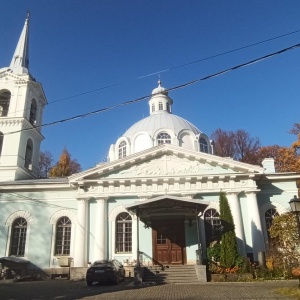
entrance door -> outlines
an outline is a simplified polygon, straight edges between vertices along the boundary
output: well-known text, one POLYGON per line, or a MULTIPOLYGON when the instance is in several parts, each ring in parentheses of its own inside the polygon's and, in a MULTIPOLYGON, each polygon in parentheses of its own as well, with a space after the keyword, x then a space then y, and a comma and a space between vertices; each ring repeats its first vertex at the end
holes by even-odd
POLYGON ((160 220, 156 221, 151 221, 153 231, 152 232, 153 258, 159 262, 163 264, 184 264, 186 261, 185 240, 184 225, 184 220, 160 220))

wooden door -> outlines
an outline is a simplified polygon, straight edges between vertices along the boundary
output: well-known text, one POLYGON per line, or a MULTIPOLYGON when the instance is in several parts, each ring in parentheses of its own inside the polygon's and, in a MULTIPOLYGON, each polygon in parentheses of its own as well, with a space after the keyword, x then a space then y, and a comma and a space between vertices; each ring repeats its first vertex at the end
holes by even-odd
POLYGON ((159 220, 159 221, 152 222, 152 226, 153 258, 157 261, 163 264, 184 264, 186 260, 184 224, 183 220, 165 220, 163 221, 159 220))

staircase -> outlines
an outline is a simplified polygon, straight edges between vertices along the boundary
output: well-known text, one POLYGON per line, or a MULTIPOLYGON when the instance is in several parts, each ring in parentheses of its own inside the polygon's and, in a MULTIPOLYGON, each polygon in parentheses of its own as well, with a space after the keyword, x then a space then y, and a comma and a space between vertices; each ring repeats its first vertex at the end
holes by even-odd
POLYGON ((152 266, 144 267, 143 278, 143 284, 167 284, 171 283, 176 284, 199 284, 199 282, 207 282, 206 275, 206 267, 199 265, 173 265, 169 266, 164 266, 164 269, 157 266, 152 266))

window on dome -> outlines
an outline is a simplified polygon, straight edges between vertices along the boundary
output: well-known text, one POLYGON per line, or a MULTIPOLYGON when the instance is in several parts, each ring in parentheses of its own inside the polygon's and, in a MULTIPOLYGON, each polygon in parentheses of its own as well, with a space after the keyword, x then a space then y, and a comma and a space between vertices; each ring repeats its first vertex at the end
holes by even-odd
POLYGON ((26 148, 25 157, 25 165, 24 163, 25 168, 30 169, 31 171, 32 165, 33 148, 33 144, 31 139, 28 139, 26 148))
POLYGON ((4 117, 8 115, 9 106, 10 102, 11 94, 9 91, 3 91, 1 92, 0 93, 0 117, 4 117))
POLYGON ((166 106, 167 107, 167 111, 170 112, 170 106, 168 102, 166 106))
POLYGON ((204 138, 200 138, 200 152, 208 153, 208 146, 207 142, 204 138))
POLYGON ((215 209, 209 209, 205 212, 204 217, 205 225, 206 245, 209 246, 211 242, 220 240, 220 235, 221 223, 220 219, 219 214, 215 209))
POLYGON ((159 110, 163 110, 163 103, 161 102, 159 102, 159 110))
POLYGON ((71 221, 68 217, 64 216, 59 219, 57 223, 56 232, 55 254, 56 255, 70 255, 71 234, 71 221))
POLYGON ((155 104, 152 104, 152 112, 156 111, 155 110, 155 104))
POLYGON ((119 159, 125 157, 126 157, 126 147, 127 145, 125 141, 122 141, 119 145, 119 159))
POLYGON ((25 218, 18 218, 13 222, 12 227, 11 239, 10 254, 8 255, 15 256, 24 256, 25 252, 26 239, 27 227, 27 222, 25 218))
POLYGON ((272 208, 270 209, 268 209, 265 213, 265 221, 267 232, 268 237, 270 240, 270 235, 269 230, 272 224, 274 217, 279 215, 277 211, 275 210, 277 209, 272 208))
POLYGON ((128 213, 124 212, 118 215, 116 219, 116 253, 131 253, 132 251, 132 219, 131 217, 128 213))
POLYGON ((159 133, 157 137, 157 143, 158 145, 163 144, 171 144, 171 136, 168 134, 164 132, 160 133, 159 133))

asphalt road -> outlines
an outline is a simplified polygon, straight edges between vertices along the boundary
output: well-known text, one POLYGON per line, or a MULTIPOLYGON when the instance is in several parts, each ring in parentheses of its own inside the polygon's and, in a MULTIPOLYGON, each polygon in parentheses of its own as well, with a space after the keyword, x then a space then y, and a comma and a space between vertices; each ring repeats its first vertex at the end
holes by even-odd
POLYGON ((84 281, 54 280, 48 281, 38 281, 22 282, 0 281, 0 300, 38 300, 53 299, 57 300, 76 299, 106 299, 139 300, 168 299, 173 300, 180 299, 184 300, 201 299, 257 299, 262 300, 269 299, 296 299, 287 297, 276 293, 276 289, 280 287, 294 287, 299 285, 297 280, 288 281, 256 282, 226 283, 186 284, 170 284, 154 286, 134 286, 132 281, 126 281, 117 286, 113 285, 94 285, 88 288, 84 281))

